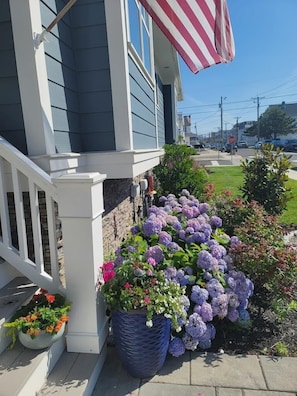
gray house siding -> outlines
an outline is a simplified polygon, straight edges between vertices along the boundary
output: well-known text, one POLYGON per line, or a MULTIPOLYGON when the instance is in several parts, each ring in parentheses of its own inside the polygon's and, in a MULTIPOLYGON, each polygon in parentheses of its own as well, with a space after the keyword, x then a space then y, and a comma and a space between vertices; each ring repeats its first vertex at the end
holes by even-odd
POLYGON ((27 149, 24 125, 17 74, 12 31, 9 4, 9 0, 0 0, 0 60, 1 58, 0 67, 0 135, 2 136, 21 151, 25 154, 27 154, 27 149))
MULTIPOLYGON (((57 24, 47 36, 48 42, 44 43, 55 140, 56 152, 76 152, 111 151, 116 150, 112 100, 111 84, 104 4, 104 0, 85 0, 74 5, 57 24)), ((26 139, 15 60, 9 6, 9 0, 0 0, 0 7, 0 134, 27 155, 26 139)), ((158 148, 164 144, 164 124, 162 84, 158 87, 159 108, 156 116, 154 90, 129 56, 129 74, 131 90, 130 94, 132 114, 133 144, 134 149, 145 149, 158 148)), ((43 29, 48 26, 67 2, 66 0, 41 0, 40 4, 43 29)))
MULTIPOLYGON (((77 152, 81 151, 79 119, 79 105, 77 92, 76 75, 74 56, 72 45, 71 16, 68 12, 63 18, 52 30, 48 37, 48 41, 44 45, 46 56, 46 63, 48 75, 50 97, 51 102, 56 150, 58 152, 77 152)), ((64 7, 65 3, 60 0, 55 1, 40 2, 42 23, 44 28, 48 26, 55 17, 57 13, 64 7)))
POLYGON ((173 95, 173 90, 171 85, 164 85, 163 89, 164 95, 164 107, 165 129, 165 139, 167 144, 172 144, 173 142, 177 140, 177 136, 175 136, 175 126, 173 125, 172 106, 173 100, 172 93, 173 95))
POLYGON ((159 147, 163 147, 165 143, 165 135, 164 104, 163 89, 163 85, 159 76, 156 76, 157 96, 157 117, 158 135, 158 139, 159 147))
MULTIPOLYGON (((76 3, 52 31, 49 37, 49 43, 45 43, 46 58, 55 135, 56 152, 81 152, 115 150, 115 144, 109 64, 105 21, 104 4, 103 0, 89 0, 82 3, 76 3)), ((43 3, 41 9, 43 26, 47 27, 55 17, 56 13, 63 8, 66 3, 59 0, 43 3)))
POLYGON ((84 152, 91 151, 102 151, 115 150, 115 140, 112 101, 111 83, 108 50, 104 2, 103 0, 87 0, 89 1, 78 3, 73 9, 72 15, 73 37, 77 75, 78 89, 80 100, 82 149, 84 152))
POLYGON ((140 149, 157 148, 156 128, 154 92, 131 58, 129 56, 129 66, 130 88, 131 102, 132 120, 133 142, 134 149, 140 149))

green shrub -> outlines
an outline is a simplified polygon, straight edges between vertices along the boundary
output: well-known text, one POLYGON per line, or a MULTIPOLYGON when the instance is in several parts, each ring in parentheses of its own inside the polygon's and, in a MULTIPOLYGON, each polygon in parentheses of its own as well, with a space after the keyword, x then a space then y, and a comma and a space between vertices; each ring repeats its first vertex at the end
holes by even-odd
POLYGON ((165 154, 160 164, 153 169, 153 173, 157 182, 156 187, 157 193, 159 196, 164 195, 166 196, 171 193, 177 196, 184 189, 190 190, 193 195, 198 197, 202 194, 205 184, 208 180, 208 176, 204 168, 196 165, 192 155, 196 154, 196 150, 184 144, 167 144, 164 146, 165 154))
POLYGON ((292 303, 296 299, 297 287, 296 279, 297 275, 297 251, 295 247, 285 245, 280 225, 278 222, 278 217, 267 214, 260 206, 255 206, 253 214, 248 215, 243 224, 235 229, 235 233, 239 238, 241 242, 231 249, 231 254, 235 267, 241 270, 249 276, 255 285, 255 289, 259 289, 263 287, 269 292, 270 297, 270 304, 281 320, 291 309, 296 309, 296 306, 292 303))
POLYGON ((248 275, 255 285, 255 290, 261 290, 265 289, 269 296, 268 303, 280 320, 284 319, 291 310, 297 309, 296 297, 297 291, 297 248, 286 246, 283 238, 282 227, 279 220, 279 216, 270 214, 265 211, 264 207, 255 201, 249 202, 245 202, 239 197, 233 197, 230 191, 226 190, 219 194, 215 193, 214 185, 210 184, 205 188, 205 200, 213 205, 213 210, 212 214, 219 216, 222 220, 222 229, 229 235, 235 235, 240 239, 240 243, 234 245, 230 252, 235 267, 241 270, 248 275))
MULTIPOLYGON (((240 226, 244 224, 248 216, 260 216, 261 218, 266 217, 267 214, 262 206, 255 201, 249 202, 245 202, 242 198, 233 196, 230 190, 226 190, 219 193, 215 193, 215 188, 213 184, 206 185, 204 199, 212 205, 212 214, 216 215, 221 218, 223 223, 222 228, 228 235, 236 235, 235 229, 240 226)), ((277 227, 277 235, 280 231, 280 227, 277 227)))
POLYGON ((240 189, 243 194, 243 198, 250 202, 250 201, 254 200, 262 204, 267 212, 273 214, 281 214, 286 207, 288 200, 292 198, 290 195, 290 190, 285 184, 288 179, 287 172, 290 168, 291 164, 289 160, 291 157, 284 154, 279 147, 274 153, 272 145, 262 145, 259 153, 251 160, 247 159, 241 164, 244 175, 244 184, 240 189))

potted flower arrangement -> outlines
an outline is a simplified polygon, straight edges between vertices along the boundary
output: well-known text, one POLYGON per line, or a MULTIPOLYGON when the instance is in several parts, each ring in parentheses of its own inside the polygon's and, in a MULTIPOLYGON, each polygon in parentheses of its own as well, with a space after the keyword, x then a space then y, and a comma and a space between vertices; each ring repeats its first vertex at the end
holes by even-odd
POLYGON ((140 236, 136 236, 133 240, 133 246, 127 246, 126 254, 120 264, 116 261, 103 264, 99 284, 102 293, 108 310, 111 314, 114 340, 120 357, 125 367, 133 376, 143 378, 152 376, 163 366, 167 353, 170 337, 171 326, 176 331, 181 330, 179 322, 180 318, 185 319, 186 313, 183 300, 185 289, 177 283, 169 279, 163 268, 157 265, 157 260, 148 255, 149 247, 147 241, 140 236), (143 359, 144 353, 146 357, 143 359))
POLYGON ((63 335, 65 329, 65 325, 68 321, 68 314, 71 307, 70 303, 66 302, 65 297, 60 294, 51 294, 43 289, 39 289, 33 296, 29 303, 23 306, 17 311, 9 322, 4 323, 4 327, 9 328, 7 335, 12 335, 12 345, 13 347, 16 341, 17 333, 21 343, 26 347, 33 349, 42 349, 49 346, 63 335))
MULTIPOLYGON (((185 314, 171 312, 171 316, 177 319, 177 324, 171 328, 171 335, 168 351, 174 356, 180 356, 187 350, 206 349, 210 348, 212 341, 215 337, 217 324, 223 320, 231 322, 243 327, 248 327, 250 323, 249 314, 247 310, 249 297, 253 294, 253 284, 242 271, 237 271, 233 264, 232 257, 229 253, 230 249, 239 243, 239 238, 225 234, 221 229, 222 221, 218 216, 214 215, 211 207, 208 203, 200 203, 198 199, 190 194, 187 190, 183 190, 179 199, 172 194, 159 198, 159 206, 152 206, 146 219, 132 228, 131 234, 123 243, 116 253, 116 258, 109 274, 105 270, 105 276, 112 278, 114 269, 117 273, 122 273, 124 277, 129 274, 122 267, 141 243, 143 256, 147 261, 152 259, 154 271, 162 271, 167 282, 175 284, 186 291, 182 298, 182 309, 185 314)), ((119 299, 131 299, 132 309, 134 304, 134 292, 130 290, 130 281, 118 295, 112 285, 113 279, 106 279, 107 283, 103 290, 103 294, 108 305, 112 304, 116 305, 119 299)), ((161 290, 154 297, 153 301, 159 301, 158 297, 165 300, 169 300, 167 292, 161 290)))

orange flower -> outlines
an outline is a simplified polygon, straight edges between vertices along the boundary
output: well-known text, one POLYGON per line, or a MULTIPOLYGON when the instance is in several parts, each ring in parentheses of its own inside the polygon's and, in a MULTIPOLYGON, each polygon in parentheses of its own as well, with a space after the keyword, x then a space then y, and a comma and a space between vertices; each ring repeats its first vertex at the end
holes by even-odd
POLYGON ((30 335, 35 335, 35 329, 34 328, 30 328, 27 330, 27 334, 30 335))
POLYGON ((67 315, 62 315, 60 319, 62 323, 67 322, 69 320, 69 316, 67 315))
POLYGON ((49 303, 53 303, 55 300, 55 296, 50 294, 48 294, 47 296, 46 294, 46 299, 49 303))
POLYGON ((54 329, 55 332, 58 332, 61 328, 63 324, 63 322, 59 321, 56 325, 54 329))
POLYGON ((31 322, 31 316, 29 315, 26 316, 26 321, 29 322, 31 322))
POLYGON ((36 314, 32 314, 31 317, 32 322, 33 321, 37 320, 37 318, 38 318, 36 314))
POLYGON ((45 330, 47 334, 48 333, 52 333, 54 330, 54 326, 50 325, 48 326, 47 326, 45 330))

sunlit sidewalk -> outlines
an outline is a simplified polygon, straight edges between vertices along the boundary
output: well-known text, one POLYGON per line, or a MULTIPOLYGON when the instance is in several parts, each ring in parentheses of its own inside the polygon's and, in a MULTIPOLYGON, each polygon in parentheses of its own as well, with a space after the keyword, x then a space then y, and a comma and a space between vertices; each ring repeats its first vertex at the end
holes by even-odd
MULTIPOLYGON (((122 366, 114 347, 109 347, 107 359, 92 396, 123 396, 127 395, 144 396, 251 396, 295 396, 297 392, 297 358, 284 358, 250 355, 234 355, 207 353, 189 352, 178 358, 168 357, 163 368, 158 375, 148 379, 138 379, 129 375, 122 366)), ((142 358, 145 359, 145 350, 142 358)))

